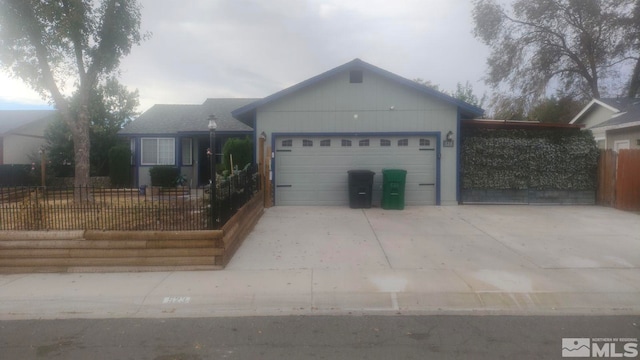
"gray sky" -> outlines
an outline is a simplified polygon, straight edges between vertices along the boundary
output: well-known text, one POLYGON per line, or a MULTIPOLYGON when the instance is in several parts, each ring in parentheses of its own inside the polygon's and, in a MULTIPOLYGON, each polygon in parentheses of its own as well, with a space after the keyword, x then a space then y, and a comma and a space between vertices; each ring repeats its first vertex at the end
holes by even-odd
MULTIPOLYGON (((264 97, 356 58, 360 59, 409 79, 420 78, 439 84, 442 90, 453 91, 457 82, 469 81, 479 97, 488 90, 482 81, 488 49, 472 36, 471 4, 469 0, 185 0, 142 0, 142 30, 152 32, 152 37, 134 49, 121 63, 121 82, 130 88, 140 90, 141 112, 156 103, 201 103, 208 97, 264 97)), ((47 103, 20 82, 0 73, 0 107, 5 108, 47 103)))

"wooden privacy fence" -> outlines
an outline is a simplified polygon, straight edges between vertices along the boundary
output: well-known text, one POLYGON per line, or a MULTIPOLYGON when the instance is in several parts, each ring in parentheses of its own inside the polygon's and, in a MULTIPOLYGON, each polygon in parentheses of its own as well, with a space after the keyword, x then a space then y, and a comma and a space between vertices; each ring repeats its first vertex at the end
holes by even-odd
POLYGON ((610 206, 623 210, 640 211, 640 150, 620 150, 618 154, 610 149, 600 153, 598 173, 598 182, 597 203, 601 205, 610 206))

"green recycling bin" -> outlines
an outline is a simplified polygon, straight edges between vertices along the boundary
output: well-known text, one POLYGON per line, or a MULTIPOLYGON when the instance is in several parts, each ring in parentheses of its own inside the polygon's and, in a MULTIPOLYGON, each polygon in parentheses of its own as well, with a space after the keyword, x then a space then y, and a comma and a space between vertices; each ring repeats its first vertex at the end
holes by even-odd
POLYGON ((407 171, 400 169, 382 169, 383 179, 383 190, 381 202, 381 208, 389 210, 403 210, 404 208, 405 188, 407 171))

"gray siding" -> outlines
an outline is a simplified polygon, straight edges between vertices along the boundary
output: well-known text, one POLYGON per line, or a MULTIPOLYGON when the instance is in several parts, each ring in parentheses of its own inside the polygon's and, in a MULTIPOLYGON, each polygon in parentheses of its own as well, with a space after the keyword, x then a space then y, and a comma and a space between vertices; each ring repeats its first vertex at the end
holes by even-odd
MULTIPOLYGON (((273 132, 302 133, 420 132, 440 132, 443 138, 448 131, 457 132, 457 108, 453 105, 430 97, 364 70, 364 83, 355 84, 349 83, 349 72, 345 71, 312 86, 300 90, 275 102, 264 105, 257 110, 256 133, 266 132, 269 144, 273 132)), ((456 195, 457 182, 456 171, 456 147, 448 147, 441 150, 441 205, 457 204, 456 195)))
POLYGON ((607 131, 607 140, 606 145, 608 149, 613 149, 615 141, 622 140, 629 140, 630 144, 630 149, 640 149, 640 147, 637 143, 638 139, 640 139, 640 126, 637 127, 624 129, 615 130, 611 130, 607 131))
POLYGON ((601 106, 595 106, 595 110, 594 110, 585 117, 582 123, 585 124, 585 129, 590 129, 590 128, 610 119, 614 112, 608 109, 601 106))

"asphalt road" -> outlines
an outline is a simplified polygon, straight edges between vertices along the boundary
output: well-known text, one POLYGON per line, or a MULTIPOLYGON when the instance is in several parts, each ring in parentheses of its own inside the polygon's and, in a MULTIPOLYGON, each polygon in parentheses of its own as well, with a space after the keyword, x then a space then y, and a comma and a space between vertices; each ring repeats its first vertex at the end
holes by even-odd
POLYGON ((0 359, 145 359, 166 360, 233 359, 556 359, 562 358, 562 338, 640 338, 640 316, 561 316, 555 317, 476 316, 286 316, 279 317, 200 318, 196 319, 118 319, 96 320, 37 320, 0 322, 0 359))

